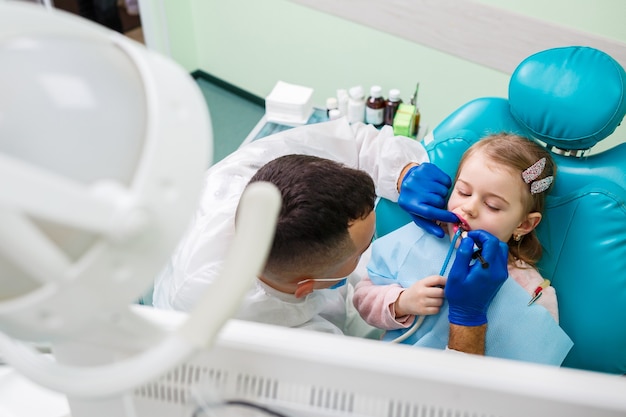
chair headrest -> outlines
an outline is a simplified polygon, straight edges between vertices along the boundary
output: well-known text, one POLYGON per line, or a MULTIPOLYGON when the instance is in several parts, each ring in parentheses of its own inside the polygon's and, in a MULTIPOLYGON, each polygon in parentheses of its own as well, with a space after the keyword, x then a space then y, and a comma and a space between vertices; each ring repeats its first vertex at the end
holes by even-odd
POLYGON ((566 150, 587 150, 611 134, 621 122, 626 112, 626 73, 620 64, 604 52, 588 47, 572 46, 551 49, 534 54, 522 61, 512 75, 509 85, 510 110, 516 120, 531 132, 535 138, 550 145, 566 150))

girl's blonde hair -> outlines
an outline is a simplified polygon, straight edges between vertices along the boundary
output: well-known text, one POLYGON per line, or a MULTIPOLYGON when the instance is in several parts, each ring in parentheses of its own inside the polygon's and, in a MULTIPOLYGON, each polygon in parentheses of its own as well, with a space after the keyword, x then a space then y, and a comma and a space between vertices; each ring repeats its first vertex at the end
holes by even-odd
MULTIPOLYGON (((459 171, 468 158, 479 151, 495 163, 502 165, 513 171, 523 183, 525 183, 521 173, 543 158, 546 160, 545 169, 535 178, 535 182, 556 174, 556 165, 549 151, 537 143, 525 137, 508 133, 500 133, 487 136, 474 144, 464 153, 459 165, 459 171)), ((542 248, 535 231, 533 230, 517 241, 512 235, 508 243, 511 260, 522 260, 534 267, 542 255, 542 248)), ((526 191, 522 197, 526 215, 533 212, 543 213, 546 196, 552 188, 552 184, 544 191, 532 194, 530 190, 530 184, 526 184, 526 191)))

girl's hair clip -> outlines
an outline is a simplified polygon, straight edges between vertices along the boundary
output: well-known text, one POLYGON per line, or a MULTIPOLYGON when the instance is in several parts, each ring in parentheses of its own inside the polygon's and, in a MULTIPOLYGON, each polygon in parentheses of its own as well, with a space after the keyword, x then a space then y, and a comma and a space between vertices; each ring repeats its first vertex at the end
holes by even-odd
POLYGON ((524 181, 528 184, 530 184, 540 176, 544 169, 546 164, 546 159, 544 156, 528 168, 522 172, 522 177, 524 181))
POLYGON ((536 194, 544 191, 549 188, 553 181, 553 176, 549 176, 537 181, 535 181, 542 173, 545 167, 546 163, 546 159, 544 156, 528 168, 522 172, 522 177, 525 182, 530 185, 530 190, 531 194, 536 194))
POLYGON ((549 188, 553 181, 553 176, 549 176, 537 181, 533 181, 530 186, 530 190, 531 194, 535 194, 540 193, 548 189, 549 188))

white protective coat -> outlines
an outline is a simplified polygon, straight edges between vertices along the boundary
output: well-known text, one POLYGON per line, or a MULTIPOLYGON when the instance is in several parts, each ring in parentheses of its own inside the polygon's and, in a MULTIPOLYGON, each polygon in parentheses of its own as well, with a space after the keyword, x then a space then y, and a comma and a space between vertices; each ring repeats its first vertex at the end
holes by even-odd
MULTIPOLYGON (((374 180, 377 195, 397 202, 397 179, 403 168, 410 162, 422 163, 429 159, 422 144, 412 139, 393 135, 392 127, 387 126, 379 131, 372 126, 360 123, 349 125, 344 117, 335 121, 299 127, 257 140, 245 145, 206 171, 204 189, 198 209, 186 233, 162 272, 156 279, 153 297, 154 306, 159 308, 190 311, 201 296, 219 273, 234 232, 234 218, 239 199, 249 180, 262 165, 280 156, 291 154, 304 154, 327 158, 368 172, 374 180)), ((362 336, 367 335, 371 328, 361 326, 362 322, 352 305, 353 283, 357 282, 369 258, 367 253, 362 257, 360 266, 350 277, 348 284, 339 289, 315 291, 304 298, 297 299, 292 295, 277 292, 257 280, 244 299, 236 318, 291 327, 309 328, 313 330, 362 336)))

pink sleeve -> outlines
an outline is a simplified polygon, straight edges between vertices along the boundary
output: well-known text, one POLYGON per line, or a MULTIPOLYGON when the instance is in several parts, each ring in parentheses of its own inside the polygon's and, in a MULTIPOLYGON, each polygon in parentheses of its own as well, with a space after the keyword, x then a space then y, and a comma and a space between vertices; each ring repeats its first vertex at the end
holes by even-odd
POLYGON ((410 327, 416 316, 410 315, 395 318, 395 314, 394 305, 400 294, 405 289, 398 284, 382 285, 376 285, 371 281, 369 277, 365 277, 356 285, 353 298, 353 302, 355 307, 361 316, 369 325, 386 330, 390 330, 410 327))
MULTIPOLYGON (((516 266, 518 267, 509 267, 510 276, 529 293, 529 302, 535 289, 543 282, 543 278, 536 269, 521 261, 517 261, 516 266)), ((541 298, 537 299, 536 304, 540 305, 547 309, 558 324, 559 322, 558 305, 556 293, 554 287, 548 285, 542 292, 541 298)))

